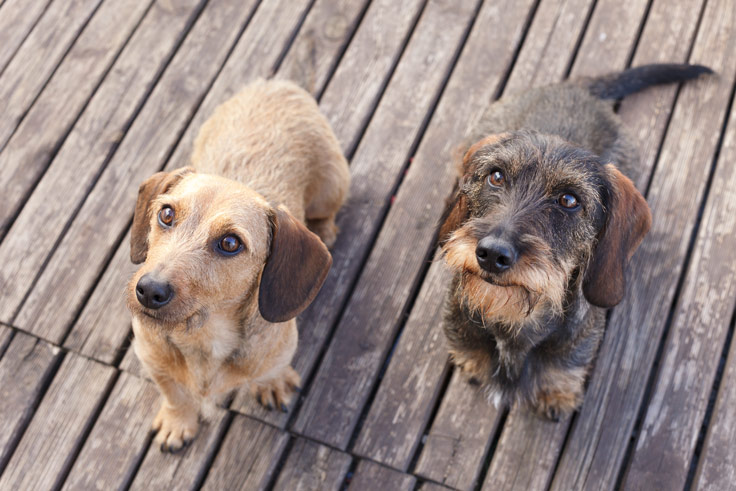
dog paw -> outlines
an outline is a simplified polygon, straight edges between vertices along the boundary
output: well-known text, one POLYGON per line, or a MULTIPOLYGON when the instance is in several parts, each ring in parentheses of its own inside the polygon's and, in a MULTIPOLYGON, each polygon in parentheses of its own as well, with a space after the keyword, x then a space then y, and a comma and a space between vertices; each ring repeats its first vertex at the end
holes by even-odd
POLYGON ((557 422, 568 416, 577 409, 581 402, 582 396, 577 393, 555 392, 543 392, 538 395, 534 409, 537 415, 550 421, 557 422))
POLYGON ((307 219, 307 227, 314 233, 319 236, 323 243, 329 248, 333 246, 336 240, 338 232, 338 228, 335 224, 334 219, 330 218, 331 219, 307 219))
POLYGON ((300 391, 300 378, 296 371, 288 365, 279 376, 266 380, 253 382, 252 391, 258 402, 269 410, 277 408, 284 413, 288 411, 288 406, 294 393, 300 391))
POLYGON ((158 444, 162 452, 175 453, 189 445, 196 435, 198 430, 199 425, 198 416, 195 412, 172 409, 166 406, 162 406, 153 422, 152 428, 157 434, 154 442, 158 444))

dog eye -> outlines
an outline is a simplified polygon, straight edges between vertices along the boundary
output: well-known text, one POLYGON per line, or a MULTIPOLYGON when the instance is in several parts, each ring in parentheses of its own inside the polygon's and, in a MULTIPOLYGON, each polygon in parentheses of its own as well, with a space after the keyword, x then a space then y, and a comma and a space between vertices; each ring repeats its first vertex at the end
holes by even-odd
POLYGON ((565 208, 570 210, 575 209, 579 207, 579 202, 576 196, 572 194, 568 193, 564 193, 559 197, 558 202, 561 206, 565 208))
POLYGON ((159 211, 158 218, 159 222, 162 226, 166 227, 170 227, 174 220, 175 214, 173 209, 169 206, 165 206, 159 211))
POLYGON ((503 173, 499 170, 493 170, 489 175, 487 179, 489 184, 493 187, 500 188, 505 182, 505 177, 503 173))
POLYGON ((228 235, 219 240, 217 247, 220 252, 226 255, 234 255, 240 252, 243 247, 241 242, 236 236, 232 235, 228 235))

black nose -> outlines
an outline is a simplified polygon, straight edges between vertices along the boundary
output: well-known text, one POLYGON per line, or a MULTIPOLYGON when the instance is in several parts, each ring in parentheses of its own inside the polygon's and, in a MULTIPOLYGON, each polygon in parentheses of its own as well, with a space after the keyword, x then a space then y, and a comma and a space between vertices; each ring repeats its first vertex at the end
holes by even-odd
POLYGON ((513 246, 504 240, 495 237, 489 236, 480 240, 476 248, 476 256, 479 264, 484 270, 495 273, 500 273, 507 270, 517 262, 517 252, 513 246))
POLYGON ((141 277, 136 286, 136 295, 139 302, 145 307, 152 309, 158 309, 169 303, 173 297, 173 290, 168 282, 159 280, 149 273, 141 277))

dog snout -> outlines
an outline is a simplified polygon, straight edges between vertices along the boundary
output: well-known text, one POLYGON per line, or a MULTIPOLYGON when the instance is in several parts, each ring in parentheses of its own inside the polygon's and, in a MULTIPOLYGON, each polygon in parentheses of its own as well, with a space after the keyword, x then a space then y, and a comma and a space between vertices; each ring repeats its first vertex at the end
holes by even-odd
POLYGON ((151 309, 158 309, 164 306, 170 302, 174 295, 173 289, 169 283, 158 278, 150 273, 141 276, 136 286, 136 295, 139 302, 145 307, 151 309))
POLYGON ((476 257, 479 264, 484 270, 494 273, 500 273, 506 271, 516 263, 518 256, 516 249, 509 243, 502 239, 490 236, 487 236, 480 240, 476 248, 476 257))

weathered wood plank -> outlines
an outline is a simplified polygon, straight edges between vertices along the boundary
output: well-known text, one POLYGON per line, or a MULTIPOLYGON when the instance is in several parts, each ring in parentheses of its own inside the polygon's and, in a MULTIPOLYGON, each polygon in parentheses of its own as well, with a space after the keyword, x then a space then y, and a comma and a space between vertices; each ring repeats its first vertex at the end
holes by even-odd
POLYGON ((0 75, 2 73, 27 36, 43 13, 51 0, 9 0, 2 3, 0 10, 0 75))
POLYGON ((483 462, 500 419, 500 412, 488 400, 481 390, 469 385, 465 377, 457 369, 453 375, 432 426, 425 438, 425 443, 414 471, 416 475, 454 488, 466 490, 473 489, 479 476, 483 462))
POLYGON ((312 490, 316 491, 329 490, 337 491, 341 489, 352 460, 351 456, 339 451, 298 437, 290 451, 273 489, 287 491, 303 491, 312 490))
POLYGON ((736 439, 736 393, 736 344, 732 341, 728 358, 719 390, 711 421, 704 443, 692 489, 715 491, 732 489, 736 480, 736 447, 734 443, 736 439))
POLYGON ((60 485, 60 480, 72 464, 77 450, 83 443, 82 439, 112 381, 115 370, 111 368, 72 354, 67 354, 52 383, 18 445, 0 479, 0 489, 50 489, 60 485))
POLYGON ((446 491, 450 489, 452 489, 439 484, 428 481, 427 481, 423 483, 422 483, 420 487, 418 489, 421 491, 446 491))
POLYGON ((521 491, 544 490, 548 488, 569 424, 569 420, 556 423, 542 419, 533 413, 524 409, 513 408, 506 420, 482 488, 489 490, 517 490, 521 491))
POLYGON ((227 433, 220 449, 208 473, 202 489, 206 490, 239 489, 246 489, 250 490, 263 489, 270 480, 289 439, 289 434, 250 418, 240 415, 236 415, 227 433))
POLYGON ((448 352, 444 334, 440 328, 446 288, 450 275, 441 261, 437 259, 431 267, 412 312, 395 349, 391 360, 353 449, 353 453, 403 471, 407 470, 418 445, 440 391, 442 378, 446 377, 448 352))
POLYGON ((625 2, 617 0, 597 0, 592 16, 585 30, 585 35, 571 71, 571 76, 592 76, 606 74, 619 67, 624 67, 633 50, 635 40, 642 24, 649 0, 632 0, 625 2))
MULTIPOLYGON (((448 278, 437 271, 439 265, 434 264, 424 282, 423 290, 413 308, 413 312, 401 336, 397 349, 387 370, 356 445, 357 453, 399 469, 405 469, 420 437, 428 414, 434 403, 435 391, 444 373, 441 369, 446 358, 446 347, 435 347, 434 351, 424 353, 430 346, 414 340, 414 336, 425 336, 424 329, 432 329, 433 335, 441 334, 439 328, 441 307, 448 278), (426 365, 433 368, 432 372, 424 374, 427 391, 420 390, 402 391, 397 389, 409 376, 399 367, 406 367, 418 372, 426 365), (419 350, 402 350, 403 343, 415 343, 419 350)), ((571 57, 570 51, 584 27, 585 15, 590 2, 570 1, 545 1, 538 7, 506 87, 506 91, 518 91, 525 87, 562 79, 571 57)))
POLYGON ((408 491, 413 490, 416 481, 415 477, 383 466, 363 459, 358 465, 354 474, 351 479, 347 489, 351 491, 362 491, 385 490, 408 491))
POLYGON ((358 23, 370 0, 318 0, 311 9, 303 25, 279 68, 276 78, 293 80, 316 97, 322 94, 328 79, 338 61, 338 54, 345 49, 346 44, 358 27, 358 23))
MULTIPOLYGON (((549 483, 555 465, 537 465, 538 456, 528 451, 518 451, 523 448, 538 448, 537 442, 543 442, 548 451, 543 457, 556 460, 561 452, 569 420, 554 425, 555 431, 551 432, 548 426, 532 418, 517 416, 517 410, 512 410, 506 424, 513 425, 509 432, 505 428, 496 450, 489 477, 501 472, 499 480, 489 484, 491 488, 504 485, 523 489, 527 484, 532 487, 546 487, 549 483), (514 469, 526 469, 524 473, 514 474, 514 469), (504 474, 503 470, 513 474, 504 474)), ((656 62, 685 62, 694 37, 701 4, 695 2, 686 2, 675 6, 670 2, 656 0, 652 5, 633 60, 633 66, 656 62)), ((653 168, 674 102, 676 86, 669 86, 643 92, 626 98, 621 105, 620 113, 632 135, 637 136, 641 157, 640 175, 632 176, 640 189, 644 189, 653 168)), ((581 55, 587 58, 596 58, 585 51, 592 48, 588 45, 582 48, 581 55)), ((632 36, 627 40, 620 39, 621 43, 632 45, 635 40, 632 36)), ((623 60, 619 66, 608 66, 609 70, 623 69, 623 60)), ((558 72, 556 80, 561 78, 565 72, 558 72)), ((580 65, 580 71, 587 72, 587 68, 580 65)))
MULTIPOLYGON (((16 332, 0 362, 0 419, 3 423, 3 430, 0 434, 0 473, 4 467, 33 414, 38 398, 57 365, 60 356, 59 349, 24 333, 16 332)), ((6 338, 10 335, 11 329, 3 327, 2 332, 6 338)))
POLYGON ((574 55, 574 50, 586 27, 587 14, 595 4, 595 0, 542 0, 537 9, 504 90, 504 95, 514 94, 535 87, 557 82, 563 79, 574 55))
MULTIPOLYGON (((78 350, 86 355, 109 363, 118 356, 118 352, 130 330, 130 320, 122 292, 136 268, 129 260, 129 239, 127 235, 119 247, 78 320, 72 328, 65 344, 68 348, 78 350)), ((325 80, 342 43, 354 27, 348 25, 354 22, 359 10, 355 0, 336 2, 320 0, 311 8, 303 26, 279 69, 278 78, 285 69, 289 73, 303 72, 316 80, 325 80), (310 56, 308 60, 291 55, 294 49, 305 50, 305 44, 310 46, 310 56), (308 34, 303 34, 305 28, 309 29, 308 34), (337 27, 343 30, 337 32, 337 27)), ((168 168, 175 167, 188 159, 191 142, 185 137, 169 162, 168 168)), ((233 77, 240 80, 243 76, 233 72, 233 77)), ((193 124, 188 133, 194 136, 193 124)), ((132 369, 127 363, 123 368, 132 369)), ((226 72, 219 77, 226 77, 226 72)))
POLYGON ((734 234, 736 227, 736 170, 732 164, 736 159, 736 113, 732 113, 727 132, 720 151, 717 167, 709 193, 698 235, 664 349, 657 378, 626 477, 625 485, 635 487, 645 482, 659 489, 675 489, 684 487, 701 425, 708 405, 710 393, 720 360, 718 355, 722 350, 736 302, 736 242, 734 234))
MULTIPOLYGON (((529 3, 516 2, 511 9, 505 9, 506 20, 502 29, 472 31, 466 52, 472 52, 474 59, 460 62, 455 72, 474 81, 461 87, 449 86, 423 142, 428 142, 413 160, 359 281, 294 426, 294 430, 339 447, 346 445, 376 378, 379 367, 397 330, 404 303, 413 290, 416 276, 425 265, 425 258, 434 236, 435 225, 443 206, 439 188, 451 189, 452 181, 450 166, 439 164, 436 159, 446 157, 458 140, 448 141, 450 135, 461 133, 473 108, 468 96, 471 87, 490 95, 508 64, 520 37, 524 21, 529 10, 529 3), (447 94, 454 92, 449 103, 447 94)), ((397 125, 378 118, 384 109, 400 117, 402 126, 410 123, 404 119, 411 110, 403 110, 407 93, 412 93, 417 85, 413 73, 402 80, 402 62, 373 120, 392 130, 385 137, 374 142, 367 133, 356 155, 356 160, 364 150, 373 158, 365 170, 352 169, 354 194, 349 213, 368 213, 383 203, 367 202, 368 195, 361 189, 377 162, 384 162, 384 142, 395 137, 397 125), (390 94, 394 82, 401 89, 396 97, 390 94)), ((371 237, 364 232, 372 225, 369 220, 354 218, 343 226, 343 237, 350 241, 352 248, 371 237)), ((481 8, 476 25, 485 25, 498 16, 500 5, 490 4, 481 8)), ((398 142, 387 148, 398 148, 402 143, 398 142)))
POLYGON ((131 375, 123 373, 118 379, 114 388, 81 451, 62 488, 70 490, 81 489, 121 489, 132 480, 139 461, 143 456, 149 442, 151 422, 157 408, 159 397, 154 385, 131 375))
POLYGON ((123 235, 132 215, 134 201, 140 182, 162 167, 165 159, 222 65, 239 31, 240 25, 230 23, 236 14, 232 10, 243 6, 227 2, 214 2, 206 6, 122 141, 52 256, 16 318, 16 323, 45 338, 57 340, 62 338, 104 265, 112 247, 123 235))
POLYGON ((19 122, 47 81, 89 18, 102 0, 69 0, 61 2, 52 2, 30 34, 23 43, 0 77, 0 101, 3 101, 3 117, 0 121, 0 150, 4 147, 19 122))
POLYGON ((668 130, 648 197, 654 218, 653 228, 629 266, 629 288, 624 303, 612 313, 607 332, 585 399, 583 410, 576 420, 552 485, 553 489, 606 488, 615 483, 642 400, 658 343, 651 340, 660 340, 684 261, 706 182, 708 168, 717 149, 719 136, 736 71, 736 61, 723 46, 736 46, 736 37, 732 28, 735 6, 728 2, 708 2, 690 61, 712 66, 720 75, 687 84, 681 90, 668 130))
MULTIPOLYGON (((218 410, 211 421, 203 423, 195 440, 186 448, 177 454, 163 453, 155 443, 151 444, 130 488, 136 491, 146 491, 151 489, 162 490, 195 489, 206 473, 214 453, 226 430, 226 411, 218 410)), ((255 452, 261 451, 255 448, 255 452)))
MULTIPOLYGON (((0 317, 8 319, 12 317, 78 206, 82 202, 107 159, 116 147, 161 70, 165 66, 202 0, 177 0, 173 4, 156 3, 147 14, 63 143, 51 164, 0 246, 0 260, 5 265, 0 274, 0 317), (36 247, 28 248, 29 234, 40 239, 36 247)), ((9 169, 8 184, 18 190, 34 182, 25 180, 48 166, 58 139, 66 133, 87 99, 66 93, 81 84, 75 78, 85 78, 78 70, 86 67, 84 52, 91 50, 85 43, 86 49, 79 58, 80 62, 65 71, 59 70, 0 156, 0 166, 9 169), (13 168, 18 177, 13 179, 13 168)), ((96 31, 85 30, 81 42, 87 32, 94 32, 104 37, 108 28, 103 22, 96 31)), ((112 2, 103 5, 117 9, 119 4, 112 2)), ((22 199, 25 192, 8 196, 22 199)), ((13 217, 9 205, 6 217, 13 217)), ((117 16, 102 17, 109 21, 117 16)), ((88 28, 96 27, 94 21, 88 28)))
MULTIPOLYGON (((23 202, 45 169, 55 149, 108 70, 150 4, 150 0, 125 0, 116 2, 103 3, 65 57, 28 113, 24 118, 0 156, 0 187, 3 191, 4 205, 0 210, 0 240, 4 236, 13 218, 23 206, 23 202)), ((48 209, 49 195, 43 194, 44 204, 48 209)), ((80 190, 87 189, 83 182, 75 182, 80 190)), ((58 226, 62 226, 65 220, 58 220, 58 226)), ((76 170, 81 166, 76 159, 76 170)))
POLYGON ((13 336, 13 331, 10 327, 0 324, 0 357, 1 359, 13 336))

